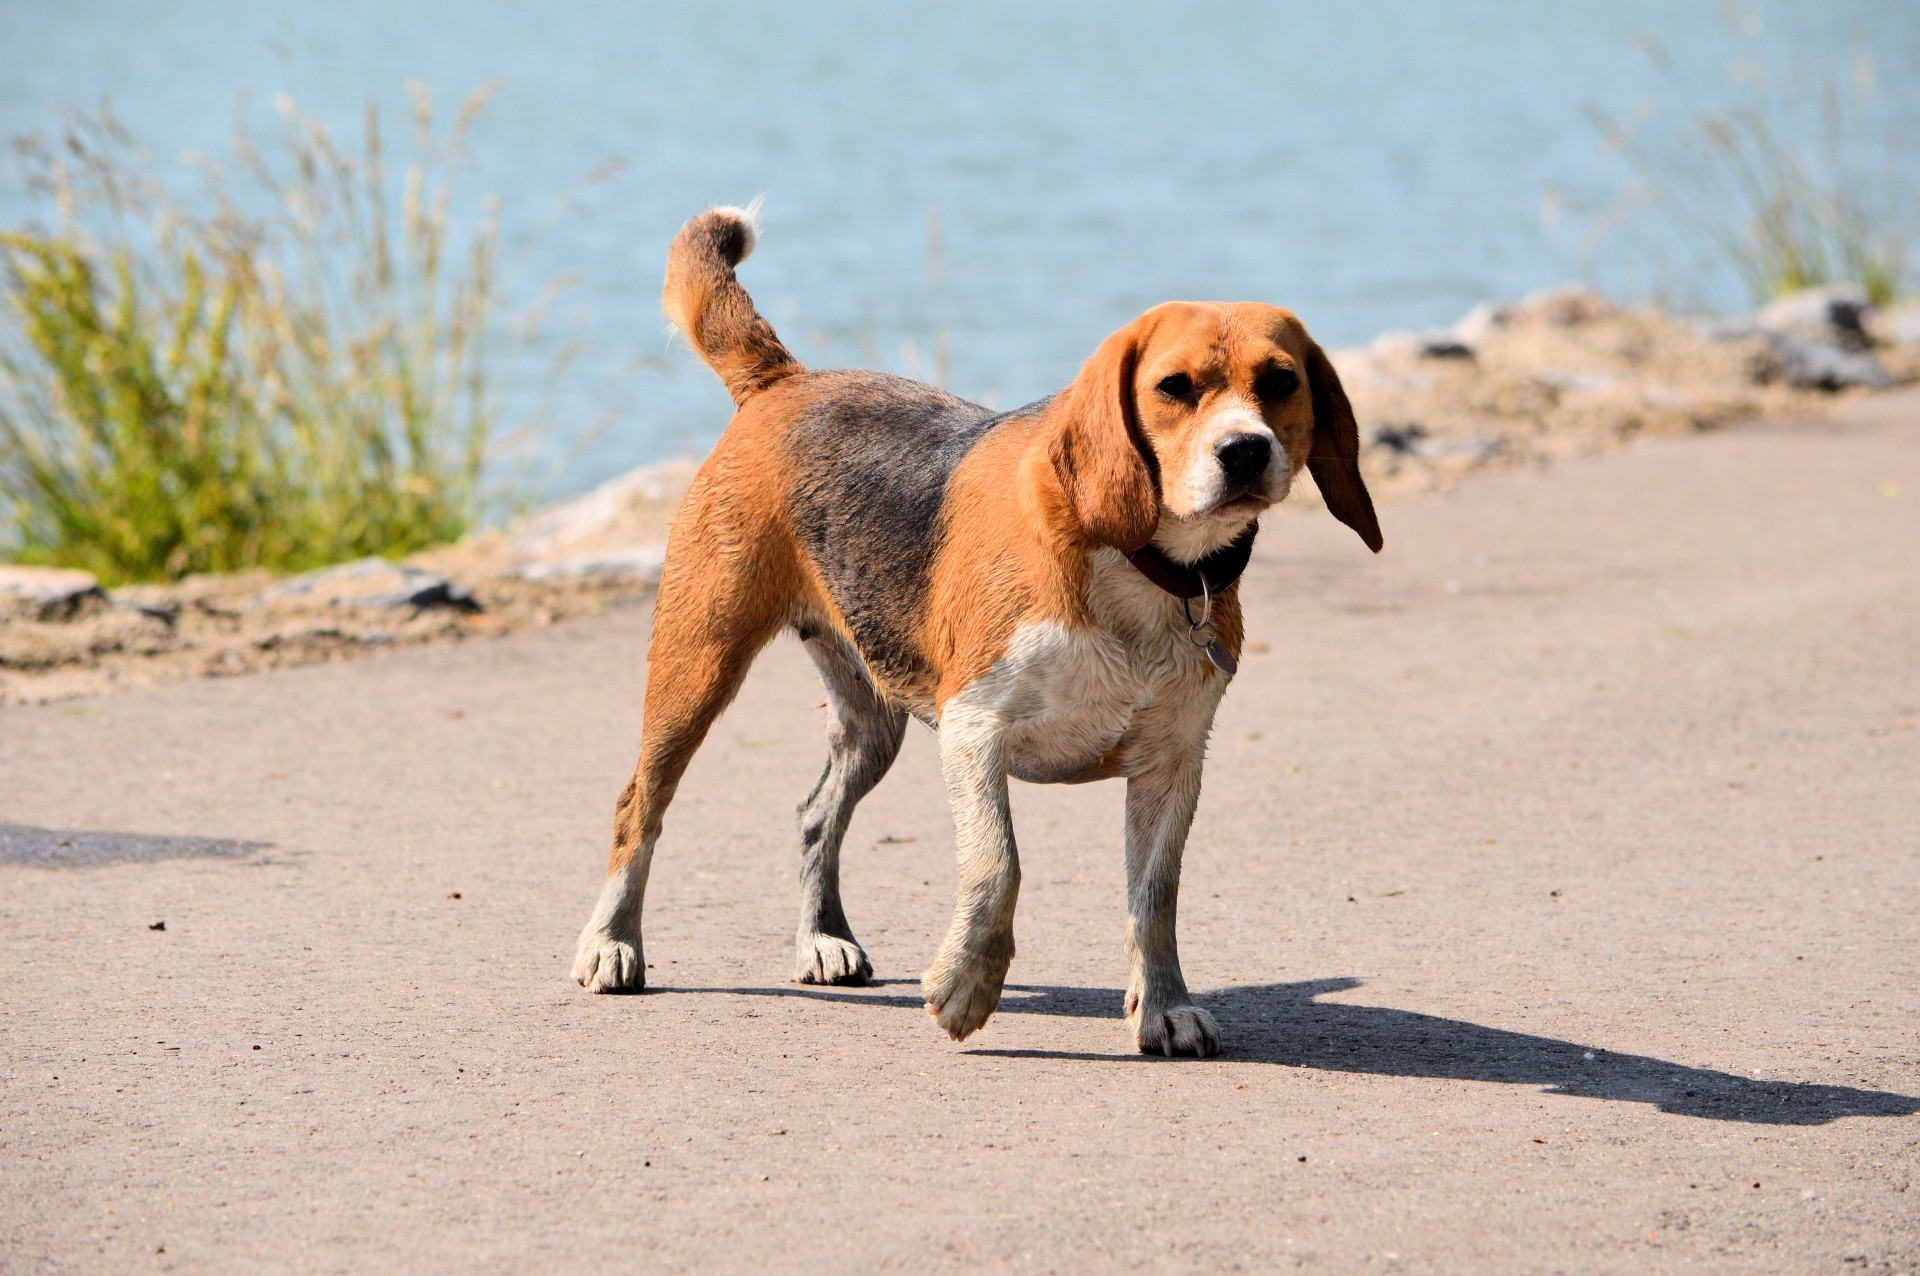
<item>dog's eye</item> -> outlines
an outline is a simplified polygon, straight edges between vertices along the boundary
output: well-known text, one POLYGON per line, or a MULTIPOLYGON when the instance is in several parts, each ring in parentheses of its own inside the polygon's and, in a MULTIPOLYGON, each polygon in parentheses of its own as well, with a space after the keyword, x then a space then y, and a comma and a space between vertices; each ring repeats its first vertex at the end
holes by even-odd
POLYGON ((1290 368, 1272 368, 1261 374, 1254 382, 1255 393, 1263 402, 1274 403, 1287 399, 1299 388, 1299 375, 1290 368))
POLYGON ((1164 397, 1191 405, 1196 398, 1193 382, 1187 374, 1177 373, 1163 378, 1157 384, 1156 389, 1164 397))

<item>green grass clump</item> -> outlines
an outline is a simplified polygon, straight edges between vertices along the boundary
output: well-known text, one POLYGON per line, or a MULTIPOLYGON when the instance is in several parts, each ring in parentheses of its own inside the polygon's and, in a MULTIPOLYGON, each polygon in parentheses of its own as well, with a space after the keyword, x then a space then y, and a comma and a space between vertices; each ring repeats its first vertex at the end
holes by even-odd
POLYGON ((498 238, 495 204, 464 234, 450 221, 451 177, 468 129, 490 90, 476 92, 441 132, 424 93, 414 87, 414 158, 390 199, 379 112, 370 106, 357 149, 343 152, 322 125, 280 99, 283 141, 268 157, 249 141, 243 101, 229 165, 202 164, 211 212, 190 213, 152 177, 146 158, 108 111, 68 115, 55 139, 23 138, 14 147, 29 186, 50 208, 49 224, 0 232, 0 558, 85 569, 112 583, 259 567, 290 572, 368 555, 398 556, 463 535, 491 499, 482 477, 498 418, 490 384, 498 238))

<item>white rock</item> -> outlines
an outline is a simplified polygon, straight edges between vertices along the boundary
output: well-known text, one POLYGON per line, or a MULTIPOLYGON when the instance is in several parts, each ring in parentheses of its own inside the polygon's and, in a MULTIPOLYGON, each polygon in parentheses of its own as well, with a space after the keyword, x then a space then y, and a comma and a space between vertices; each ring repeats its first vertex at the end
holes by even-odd
POLYGON ((653 584, 658 584, 665 555, 665 545, 642 545, 626 549, 562 559, 524 563, 514 569, 511 574, 529 581, 580 580, 630 580, 653 584))
POLYGON ((1517 308, 1505 302, 1483 302, 1471 308, 1452 328, 1453 335, 1472 346, 1478 347, 1495 331, 1510 326, 1517 308))
POLYGON ((1864 324, 1874 309, 1864 288, 1853 284, 1841 284, 1802 290, 1776 300, 1757 313, 1755 320, 1759 327, 1769 332, 1798 334, 1826 341, 1857 343, 1864 341, 1864 324))
POLYGON ((434 572, 377 558, 366 559, 297 576, 268 589, 260 597, 260 601, 306 600, 331 606, 373 609, 451 607, 466 611, 478 611, 481 607, 465 588, 434 572))
POLYGON ((532 513, 510 532, 512 549, 519 556, 539 557, 551 554, 618 523, 622 516, 636 504, 662 502, 675 499, 685 491, 700 463, 690 460, 677 460, 642 466, 612 478, 584 494, 532 513))
POLYGON ((1781 373, 1789 383, 1798 387, 1833 391, 1853 386, 1886 387, 1892 380, 1869 353, 1784 332, 1769 333, 1770 346, 1781 373))
POLYGON ((1534 374, 1536 381, 1562 391, 1577 394, 1599 393, 1612 388, 1621 382, 1621 377, 1614 372, 1572 369, 1544 369, 1534 374))
POLYGON ((39 620, 67 619, 93 599, 104 600, 105 596, 94 576, 79 570, 0 564, 0 616, 22 616, 39 620))
POLYGON ((1920 347, 1920 304, 1907 304, 1884 312, 1877 318, 1876 331, 1880 339, 1902 346, 1920 347))

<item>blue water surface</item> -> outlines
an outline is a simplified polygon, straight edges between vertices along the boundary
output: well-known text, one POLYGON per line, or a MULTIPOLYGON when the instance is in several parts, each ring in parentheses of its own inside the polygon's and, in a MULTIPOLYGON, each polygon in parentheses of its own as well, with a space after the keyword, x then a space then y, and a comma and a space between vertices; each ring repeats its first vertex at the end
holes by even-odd
MULTIPOLYGON (((1584 276, 1619 294, 1668 293, 1709 308, 1743 303, 1737 279, 1708 269, 1644 209, 1587 252, 1581 240, 1631 175, 1580 108, 1680 102, 1634 37, 1655 34, 1686 92, 1704 106, 1737 99, 1739 75, 1825 68, 1853 78, 1867 52, 1876 75, 1863 109, 1910 143, 1920 132, 1920 5, 1904 0, 1761 4, 1744 16, 1705 0, 1079 4, 996 1, 951 6, 811 0, 802 4, 293 0, 0 0, 0 133, 45 126, 55 105, 112 97, 116 111, 159 158, 222 150, 242 85, 261 103, 281 91, 349 135, 369 98, 401 120, 408 79, 423 81, 444 110, 489 76, 506 83, 479 123, 463 197, 497 192, 504 204, 516 304, 559 273, 579 276, 552 341, 575 321, 586 352, 555 400, 560 450, 604 417, 613 421, 551 481, 557 495, 650 459, 704 450, 728 418, 727 398, 685 350, 671 347, 656 304, 665 248, 678 224, 703 205, 765 196, 766 240, 742 277, 786 339, 808 363, 874 365, 943 378, 959 393, 1010 406, 1061 386, 1102 336, 1148 305, 1170 298, 1258 299, 1292 306, 1327 344, 1356 344, 1387 328, 1448 323, 1473 304, 1584 276), (629 166, 555 220, 554 201, 601 161, 620 156, 629 166), (938 278, 930 277, 930 220, 941 240, 938 278)), ((0 221, 17 221, 27 207, 17 183, 0 188, 0 221)))

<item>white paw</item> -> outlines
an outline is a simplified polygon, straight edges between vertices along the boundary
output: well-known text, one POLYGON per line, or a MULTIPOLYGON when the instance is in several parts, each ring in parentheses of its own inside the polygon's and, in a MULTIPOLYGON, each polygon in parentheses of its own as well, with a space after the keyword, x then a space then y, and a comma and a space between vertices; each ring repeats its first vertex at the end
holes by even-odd
POLYGON ((868 956, 856 941, 819 933, 808 933, 799 935, 796 941, 794 981, 803 984, 836 985, 863 985, 871 979, 872 967, 868 956))
POLYGON ((1011 939, 1005 945, 1005 956, 973 954, 953 957, 943 953, 922 979, 927 1011, 954 1040, 963 1040, 983 1025, 997 1007, 1012 954, 1011 939))
POLYGON ((638 941, 630 942, 613 937, 591 926, 580 935, 572 970, 573 978, 591 993, 637 992, 645 988, 645 967, 642 948, 638 941))
POLYGON ((1162 1055, 1168 1057, 1213 1057, 1219 1050, 1219 1032, 1215 1021, 1208 1012, 1190 1004, 1159 1010, 1142 1010, 1134 1018, 1134 1032, 1137 1048, 1141 1053, 1162 1055))

